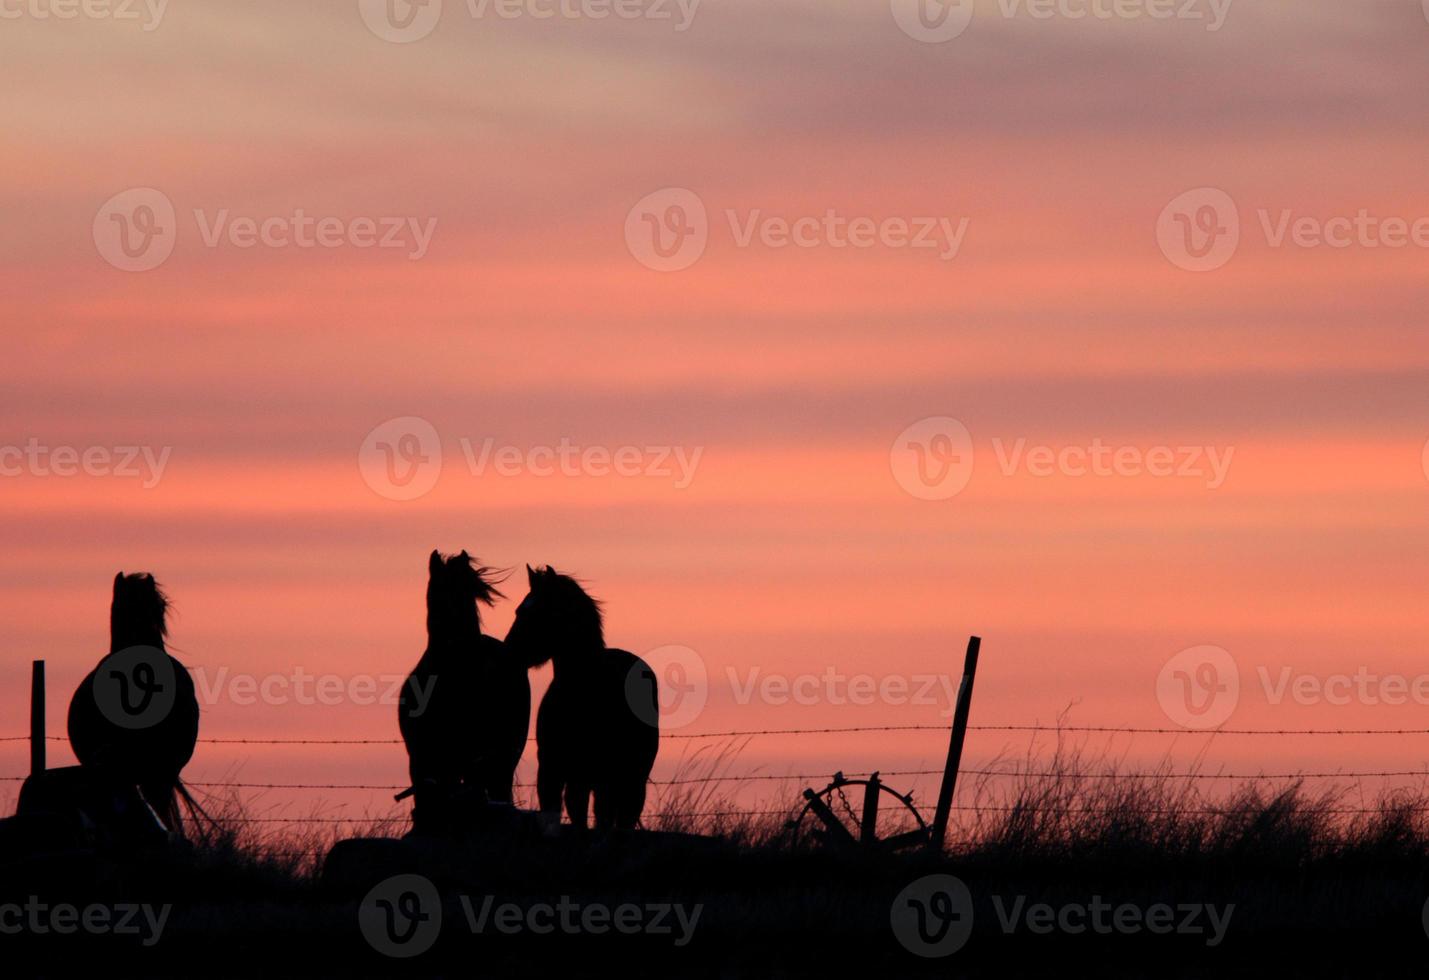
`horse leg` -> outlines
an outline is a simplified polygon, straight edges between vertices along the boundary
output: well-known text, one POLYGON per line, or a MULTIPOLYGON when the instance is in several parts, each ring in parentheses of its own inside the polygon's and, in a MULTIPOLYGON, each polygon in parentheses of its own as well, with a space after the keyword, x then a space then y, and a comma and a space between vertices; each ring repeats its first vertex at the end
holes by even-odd
POLYGON ((626 788, 626 792, 619 797, 620 809, 616 817, 617 826, 623 829, 634 829, 638 824, 643 811, 646 797, 647 787, 646 779, 642 777, 638 781, 634 781, 626 788))
POLYGON ((600 806, 601 800, 599 792, 597 796, 597 824, 624 830, 634 829, 638 823, 645 801, 646 786, 644 780, 635 781, 627 778, 612 783, 608 790, 608 802, 604 808, 600 806), (605 815, 602 820, 602 809, 605 815))
POLYGON ((566 786, 565 795, 566 811, 573 826, 581 831, 588 828, 588 811, 590 802, 591 792, 588 786, 580 786, 572 782, 566 786))
POLYGON ((562 797, 567 781, 566 769, 557 763, 554 752, 541 751, 538 759, 537 786, 538 805, 541 811, 559 814, 562 808, 562 797))
POLYGON ((488 801, 494 803, 501 803, 508 804, 513 802, 513 791, 514 773, 502 770, 501 767, 491 767, 486 773, 483 779, 488 801))
POLYGON ((613 829, 618 824, 618 797, 614 785, 607 779, 596 784, 593 791, 593 808, 595 829, 603 831, 613 829))

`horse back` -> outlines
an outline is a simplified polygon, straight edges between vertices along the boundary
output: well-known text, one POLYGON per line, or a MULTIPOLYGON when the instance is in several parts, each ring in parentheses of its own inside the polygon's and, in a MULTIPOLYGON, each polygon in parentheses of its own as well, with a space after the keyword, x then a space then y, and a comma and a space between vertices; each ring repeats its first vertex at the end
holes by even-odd
POLYGON ((435 754, 455 761, 490 748, 493 742, 509 743, 501 747, 518 755, 524 746, 530 715, 530 685, 525 666, 506 651, 500 639, 482 634, 469 644, 428 648, 402 687, 399 703, 399 728, 410 754, 435 754))
POLYGON ((611 719, 632 759, 648 769, 653 763, 658 749, 659 735, 659 707, 657 678, 653 670, 640 657, 623 649, 609 648, 605 651, 606 666, 612 685, 618 684, 623 696, 611 719))
POLYGON ((587 758, 589 766, 640 769, 648 773, 658 749, 658 692, 655 674, 643 660, 628 651, 609 647, 595 655, 594 662, 579 670, 558 672, 546 692, 537 714, 537 745, 576 758, 587 758))

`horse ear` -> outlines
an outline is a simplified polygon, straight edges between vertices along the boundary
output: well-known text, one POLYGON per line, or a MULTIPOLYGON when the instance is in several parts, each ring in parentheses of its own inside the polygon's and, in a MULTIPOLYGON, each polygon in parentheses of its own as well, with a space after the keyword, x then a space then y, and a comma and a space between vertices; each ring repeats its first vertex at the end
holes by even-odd
POLYGON ((442 568, 442 561, 439 551, 434 549, 431 553, 429 560, 429 572, 435 573, 442 568))
POLYGON ((535 570, 528 564, 526 564, 526 568, 528 575, 528 585, 534 587, 537 577, 535 570))
POLYGON ((470 561, 470 557, 465 549, 463 549, 460 554, 460 558, 467 561, 470 561))
POLYGON ((117 592, 120 587, 124 578, 124 572, 122 571, 117 572, 114 581, 114 587, 117 592))

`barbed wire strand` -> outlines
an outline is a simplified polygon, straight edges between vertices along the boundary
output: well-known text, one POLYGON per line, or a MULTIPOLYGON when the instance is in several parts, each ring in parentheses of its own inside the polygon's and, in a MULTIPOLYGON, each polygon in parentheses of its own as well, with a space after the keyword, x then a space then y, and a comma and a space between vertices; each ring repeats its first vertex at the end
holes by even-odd
MULTIPOLYGON (((1029 725, 968 725, 968 731, 1128 734, 1167 734, 1197 736, 1231 735, 1236 736, 1382 736, 1429 735, 1429 729, 1234 729, 1230 728, 1196 729, 1170 727, 1029 725)), ((662 733, 664 740, 751 737, 758 736, 930 731, 948 731, 948 725, 910 725, 734 730, 700 733, 662 733)), ((280 745, 375 745, 402 744, 402 739, 327 739, 305 738, 277 739, 233 737, 199 738, 205 744, 280 745)), ((0 742, 28 741, 29 735, 0 736, 0 742)), ((67 741, 67 736, 47 735, 47 741, 67 741)))
MULTIPOLYGON (((999 777, 1097 779, 1234 780, 1244 781, 1349 778, 1384 778, 1429 777, 1429 770, 1400 770, 1258 773, 1145 772, 1129 771, 1082 772, 961 768, 960 775, 999 777)), ((263 783, 216 781, 184 781, 189 787, 210 788, 400 791, 409 787, 398 784, 280 783, 263 783)), ((769 781, 811 781, 831 778, 830 774, 775 774, 745 773, 648 781, 653 786, 690 785, 723 782, 769 781)), ((913 776, 942 775, 942 769, 919 769, 915 770, 877 770, 880 776, 913 776)), ((873 775, 875 771, 845 772, 847 778, 859 779, 873 775)), ((27 776, 0 776, 0 781, 23 781, 27 776)), ((531 788, 537 784, 530 782, 514 782, 513 788, 531 788)))

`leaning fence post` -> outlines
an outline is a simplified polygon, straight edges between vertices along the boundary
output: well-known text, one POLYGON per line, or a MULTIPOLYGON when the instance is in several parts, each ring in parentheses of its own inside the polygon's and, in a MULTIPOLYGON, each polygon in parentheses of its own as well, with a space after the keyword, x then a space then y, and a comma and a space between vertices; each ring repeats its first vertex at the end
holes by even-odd
POLYGON ((31 776, 40 776, 46 770, 46 750, 45 731, 46 727, 45 708, 45 660, 35 660, 32 664, 30 750, 31 776))
POLYGON ((865 845, 877 843, 877 821, 881 784, 878 772, 873 772, 868 780, 863 800, 860 841, 865 845))
POLYGON ((971 636, 968 643, 962 680, 957 697, 948 753, 933 822, 929 838, 929 848, 940 852, 943 847, 954 794, 967 727, 974 680, 980 648, 981 639, 977 636, 971 636))

